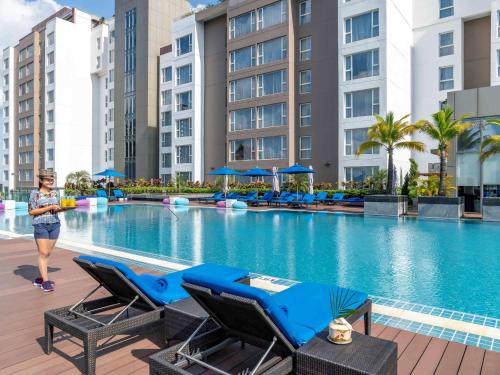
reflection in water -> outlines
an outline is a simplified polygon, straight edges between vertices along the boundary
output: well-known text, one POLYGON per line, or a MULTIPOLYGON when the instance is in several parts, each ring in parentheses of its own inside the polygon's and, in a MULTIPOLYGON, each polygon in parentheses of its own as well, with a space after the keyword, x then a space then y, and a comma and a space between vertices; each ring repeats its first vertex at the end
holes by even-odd
MULTIPOLYGON (((106 246, 113 246, 160 256, 167 256, 197 262, 212 262, 247 268, 253 272, 304 281, 332 283, 365 291, 371 294, 498 317, 500 309, 500 258, 498 254, 498 241, 499 225, 417 220, 398 220, 390 218, 365 218, 361 216, 295 212, 263 212, 202 208, 175 208, 175 216, 162 206, 142 205, 113 206, 100 209, 73 210, 61 214, 62 228, 61 237, 73 241, 106 246)), ((33 230, 30 216, 12 211, 0 213, 0 229, 31 234, 33 230)))

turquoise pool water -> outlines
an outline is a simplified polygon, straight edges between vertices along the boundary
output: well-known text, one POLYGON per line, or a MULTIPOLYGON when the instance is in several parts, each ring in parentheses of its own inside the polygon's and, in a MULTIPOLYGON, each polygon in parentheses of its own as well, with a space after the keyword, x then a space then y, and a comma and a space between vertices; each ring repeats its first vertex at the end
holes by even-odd
MULTIPOLYGON (((355 215, 295 212, 251 212, 198 208, 175 210, 178 221, 166 207, 152 205, 107 206, 96 211, 70 211, 62 215, 62 238, 90 244, 119 247, 131 252, 138 251, 155 256, 164 256, 196 262, 214 262, 243 267, 257 273, 295 280, 337 284, 365 291, 369 294, 450 309, 500 318, 500 225, 475 222, 452 222, 409 219, 371 218, 355 215)), ((2 213, 0 217, 0 229, 26 234, 32 233, 31 220, 26 214, 2 213)))

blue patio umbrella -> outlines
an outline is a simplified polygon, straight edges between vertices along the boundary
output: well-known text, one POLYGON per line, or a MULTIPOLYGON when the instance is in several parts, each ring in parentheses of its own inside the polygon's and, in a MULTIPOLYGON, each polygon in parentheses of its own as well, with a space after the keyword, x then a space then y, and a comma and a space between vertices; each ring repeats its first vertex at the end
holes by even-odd
POLYGON ((125 175, 115 170, 111 169, 105 169, 104 171, 94 174, 96 176, 102 176, 107 178, 108 182, 108 196, 110 195, 110 191, 109 180, 111 177, 125 177, 125 175))
MULTIPOLYGON (((256 168, 249 170, 243 173, 242 172, 242 176, 255 177, 271 177, 274 175, 273 174, 267 171, 257 167, 256 168)), ((257 190, 257 197, 258 195, 258 188, 257 190)))
MULTIPOLYGON (((298 174, 307 174, 316 173, 316 171, 315 171, 311 168, 306 167, 299 164, 296 164, 292 166, 278 171, 278 173, 283 174, 295 175, 298 174)), ((297 196, 298 194, 298 184, 297 186, 297 196)))
POLYGON ((224 186, 223 190, 224 190, 225 197, 229 189, 228 184, 228 176, 233 175, 233 176, 237 176, 241 175, 241 173, 225 166, 223 167, 218 169, 214 171, 208 173, 208 175, 223 176, 224 176, 224 186))

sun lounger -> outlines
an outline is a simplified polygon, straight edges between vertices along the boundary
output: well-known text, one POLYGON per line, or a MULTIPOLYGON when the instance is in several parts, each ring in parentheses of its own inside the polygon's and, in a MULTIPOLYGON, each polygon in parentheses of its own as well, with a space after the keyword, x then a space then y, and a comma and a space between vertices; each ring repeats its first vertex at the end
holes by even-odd
POLYGON ((269 205, 274 196, 274 192, 272 191, 268 191, 262 196, 264 197, 255 199, 254 200, 249 202, 250 204, 258 206, 261 204, 259 203, 266 203, 269 205))
POLYGON ((315 197, 315 201, 319 203, 324 203, 328 196, 328 192, 318 192, 315 197))
MULTIPOLYGON (((270 360, 280 355, 283 363, 293 356, 297 349, 312 339, 327 327, 332 318, 330 307, 331 293, 343 293, 348 308, 356 311, 346 319, 352 323, 364 316, 365 323, 365 334, 370 335, 371 319, 371 301, 365 293, 329 285, 306 283, 297 284, 279 293, 271 294, 251 286, 220 280, 216 274, 199 273, 197 274, 186 271, 183 276, 183 286, 189 293, 209 314, 210 318, 216 321, 224 333, 223 337, 227 340, 231 338, 263 348, 265 352, 251 373, 255 373, 270 360)), ((213 349, 204 345, 203 351, 197 352, 191 338, 180 346, 175 354, 178 358, 188 362, 191 361, 210 369, 203 360, 208 352, 213 353, 213 349)), ((293 370, 289 368, 279 372, 272 372, 285 374, 293 370)), ((222 269, 228 267, 218 266, 222 269)))
POLYGON ((283 203, 287 203, 287 199, 291 196, 291 193, 287 192, 281 192, 280 196, 272 199, 271 198, 270 203, 273 204, 273 203, 277 205, 280 204, 280 205, 283 203))
POLYGON ((231 192, 225 196, 224 195, 217 199, 215 200, 218 201, 225 201, 227 199, 239 199, 240 197, 240 195, 239 194, 235 192, 231 192))
POLYGON ((221 198, 223 198, 223 193, 221 192, 215 192, 212 197, 203 197, 198 199, 198 201, 203 202, 214 202, 221 198))
POLYGON ((122 190, 120 189, 114 189, 113 192, 114 197, 117 199, 122 199, 126 198, 126 197, 122 190))
POLYGON ((291 202, 291 205, 294 207, 302 207, 306 205, 316 205, 319 203, 315 200, 315 196, 311 194, 305 194, 303 198, 299 200, 295 200, 291 202))
POLYGON ((257 191, 252 191, 254 192, 249 192, 246 196, 238 198, 238 200, 245 202, 254 201, 257 197, 258 194, 257 191))
POLYGON ((326 204, 333 204, 341 202, 343 199, 344 201, 344 193, 335 193, 332 198, 328 198, 324 200, 326 204))
MULTIPOLYGON (((84 353, 86 364, 85 374, 95 374, 95 367, 97 341, 109 337, 126 333, 132 330, 136 333, 148 331, 163 323, 164 309, 164 304, 174 304, 178 301, 184 301, 189 296, 181 286, 183 271, 158 276, 149 274, 138 275, 123 263, 89 256, 82 256, 73 259, 76 263, 92 277, 99 285, 74 305, 56 309, 45 312, 45 328, 46 350, 47 354, 52 353, 54 327, 59 329, 83 341, 84 353), (88 299, 103 287, 111 296, 92 300, 88 299)), ((180 327, 179 331, 186 331, 186 327, 191 328, 198 325, 206 318, 206 313, 196 304, 191 304, 184 319, 172 323, 187 326, 180 327)), ((246 271, 236 269, 224 274, 218 273, 219 277, 237 280, 247 278, 246 271)), ((205 266, 200 270, 196 271, 197 267, 190 268, 194 274, 198 272, 210 272, 210 266, 205 266)))
POLYGON ((108 196, 105 190, 101 189, 97 189, 96 192, 96 196, 99 197, 108 198, 108 196))

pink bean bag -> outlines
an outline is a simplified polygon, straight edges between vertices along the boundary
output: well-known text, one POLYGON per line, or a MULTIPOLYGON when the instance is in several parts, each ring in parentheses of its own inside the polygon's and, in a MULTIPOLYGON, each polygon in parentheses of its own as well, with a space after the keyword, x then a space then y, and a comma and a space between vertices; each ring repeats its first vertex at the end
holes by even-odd
POLYGON ((84 199, 76 201, 75 205, 80 207, 84 207, 89 206, 89 202, 90 203, 87 199, 84 199))
POLYGON ((0 204, 0 210, 4 210, 5 208, 5 204, 1 203, 0 204))
POLYGON ((216 203, 216 206, 221 208, 225 208, 225 203, 226 205, 225 201, 220 201, 216 203))
POLYGON ((170 199, 168 198, 164 198, 163 200, 163 204, 168 205, 170 204, 170 199))

